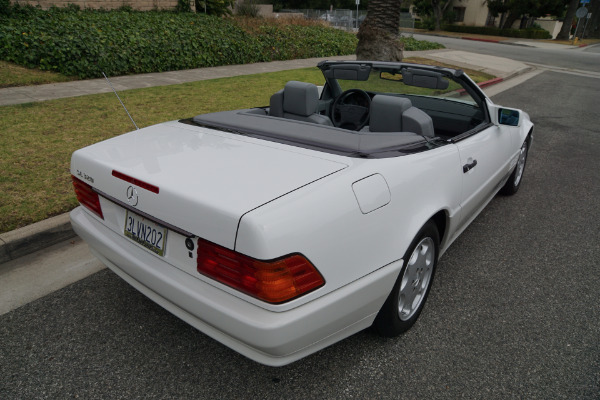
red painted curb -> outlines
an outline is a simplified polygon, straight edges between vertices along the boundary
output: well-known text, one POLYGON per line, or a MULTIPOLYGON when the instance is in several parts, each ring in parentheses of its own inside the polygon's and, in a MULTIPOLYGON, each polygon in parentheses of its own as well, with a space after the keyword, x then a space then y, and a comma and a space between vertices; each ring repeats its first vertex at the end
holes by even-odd
POLYGON ((477 38, 467 37, 461 37, 461 39, 467 40, 478 41, 495 43, 499 43, 501 42, 500 40, 488 39, 477 38))
POLYGON ((577 47, 581 47, 579 48, 584 47, 588 46, 588 44, 581 44, 577 47))
POLYGON ((481 82, 478 85, 479 87, 483 88, 502 82, 504 79, 502 77, 498 77, 487 81, 481 82))

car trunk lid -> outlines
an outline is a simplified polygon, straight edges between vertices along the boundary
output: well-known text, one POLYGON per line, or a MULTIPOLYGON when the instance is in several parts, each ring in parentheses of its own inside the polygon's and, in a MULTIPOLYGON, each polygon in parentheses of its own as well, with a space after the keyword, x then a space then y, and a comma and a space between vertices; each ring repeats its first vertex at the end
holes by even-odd
POLYGON ((347 167, 340 159, 312 151, 199 127, 194 127, 175 122, 171 122, 149 127, 110 139, 76 151, 72 156, 71 173, 88 183, 100 192, 129 208, 151 216, 183 230, 229 248, 234 247, 238 222, 243 214, 292 191, 347 167), (130 186, 136 189, 135 200, 130 186))

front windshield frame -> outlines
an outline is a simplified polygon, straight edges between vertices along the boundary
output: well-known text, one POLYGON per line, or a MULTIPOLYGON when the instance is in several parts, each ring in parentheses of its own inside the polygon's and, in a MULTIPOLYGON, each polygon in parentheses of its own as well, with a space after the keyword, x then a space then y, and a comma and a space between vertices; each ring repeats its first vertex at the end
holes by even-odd
MULTIPOLYGON (((449 68, 409 63, 373 62, 350 61, 330 62, 325 61, 317 65, 323 72, 326 82, 323 100, 334 99, 346 90, 352 88, 357 88, 365 90, 372 95, 381 94, 410 97, 412 96, 431 97, 465 104, 469 104, 482 110, 486 121, 490 121, 485 100, 486 96, 481 90, 463 71, 449 68), (393 72, 399 75, 404 68, 440 73, 443 78, 449 81, 449 90, 426 89, 402 84, 392 91, 369 90, 369 81, 378 82, 374 79, 379 79, 384 82, 390 82, 379 78, 380 72, 393 72), (367 66, 370 70, 368 80, 340 79, 328 77, 327 71, 335 66, 343 67, 367 66), (400 87, 418 89, 420 90, 400 90, 400 87)), ((373 85, 374 89, 382 85, 373 85)))

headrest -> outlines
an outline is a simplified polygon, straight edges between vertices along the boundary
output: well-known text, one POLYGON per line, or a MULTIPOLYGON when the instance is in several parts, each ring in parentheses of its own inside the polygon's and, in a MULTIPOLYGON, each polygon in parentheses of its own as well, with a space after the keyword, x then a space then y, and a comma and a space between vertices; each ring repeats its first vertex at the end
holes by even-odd
POLYGON ((370 123, 369 130, 373 132, 398 132, 402 131, 402 113, 411 107, 412 105, 411 101, 405 98, 383 95, 375 95, 371 102, 370 111, 370 123))
POLYGON ((309 83, 294 81, 290 81, 285 86, 283 94, 283 111, 286 113, 290 113, 303 116, 308 116, 317 112, 319 99, 318 89, 316 85, 309 83))

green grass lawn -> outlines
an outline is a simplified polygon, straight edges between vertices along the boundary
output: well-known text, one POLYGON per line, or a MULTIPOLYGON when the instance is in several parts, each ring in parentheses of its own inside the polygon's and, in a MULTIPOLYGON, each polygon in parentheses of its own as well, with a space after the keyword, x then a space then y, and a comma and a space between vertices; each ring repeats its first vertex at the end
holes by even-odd
POLYGON ((78 78, 68 77, 57 73, 22 67, 12 63, 4 61, 0 61, 0 88, 20 86, 36 85, 50 83, 63 82, 76 79, 78 78))
MULTIPOLYGON (((73 193, 69 169, 70 157, 74 150, 132 130, 133 126, 113 93, 108 93, 42 102, 0 107, 0 232, 5 232, 70 210, 78 204, 73 193)), ((322 85, 324 81, 321 72, 316 68, 303 69, 219 79, 176 85, 125 91, 119 94, 140 128, 161 122, 194 116, 203 113, 268 105, 271 94, 282 88, 288 80, 299 80, 322 85)), ((467 71, 477 81, 487 80, 489 76, 467 71)), ((423 60, 405 60, 411 62, 423 62, 423 60)))
MULTIPOLYGON (((0 184, 0 232, 5 232, 68 211, 77 205, 73 192, 69 170, 70 156, 74 150, 135 129, 113 93, 108 93, 35 103, 0 107, 0 184)), ((119 93, 140 128, 161 122, 192 116, 203 113, 268 105, 270 95, 280 89, 290 80, 300 80, 323 85, 323 76, 317 68, 305 69, 210 80, 178 85, 132 90, 119 93)))

